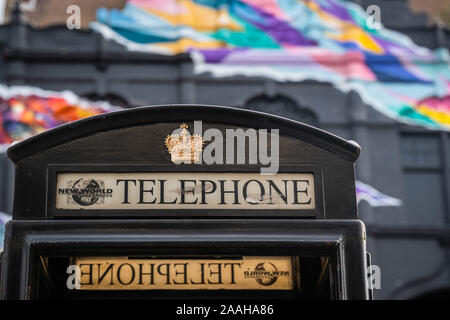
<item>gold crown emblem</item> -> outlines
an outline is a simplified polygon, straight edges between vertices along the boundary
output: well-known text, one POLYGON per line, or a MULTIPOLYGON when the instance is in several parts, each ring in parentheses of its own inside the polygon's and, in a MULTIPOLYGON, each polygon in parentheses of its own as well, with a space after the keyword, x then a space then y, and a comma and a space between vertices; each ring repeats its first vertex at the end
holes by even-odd
POLYGON ((184 123, 180 125, 179 133, 172 134, 167 136, 165 140, 165 144, 168 150, 171 155, 171 161, 176 164, 181 163, 192 163, 196 162, 200 159, 200 155, 202 151, 204 143, 204 139, 199 135, 191 135, 187 129, 188 125, 184 123))

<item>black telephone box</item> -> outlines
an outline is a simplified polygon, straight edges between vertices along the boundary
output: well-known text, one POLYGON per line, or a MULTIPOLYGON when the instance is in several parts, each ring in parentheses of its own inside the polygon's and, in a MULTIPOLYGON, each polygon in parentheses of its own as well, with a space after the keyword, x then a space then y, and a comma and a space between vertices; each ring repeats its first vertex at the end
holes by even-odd
POLYGON ((15 164, 15 184, 13 218, 7 225, 2 266, 1 297, 5 299, 92 299, 115 298, 170 299, 232 298, 291 299, 368 299, 365 228, 357 215, 354 168, 360 149, 356 144, 308 125, 268 114, 226 107, 190 105, 169 105, 138 108, 96 116, 58 127, 11 146, 7 153, 15 164))

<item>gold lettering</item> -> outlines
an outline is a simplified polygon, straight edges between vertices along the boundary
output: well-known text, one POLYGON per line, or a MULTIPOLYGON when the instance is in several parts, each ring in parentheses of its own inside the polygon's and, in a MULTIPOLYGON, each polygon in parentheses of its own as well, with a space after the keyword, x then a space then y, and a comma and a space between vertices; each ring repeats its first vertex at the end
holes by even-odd
POLYGON ((239 257, 231 259, 221 258, 214 259, 190 258, 164 259, 129 259, 125 257, 82 257, 74 258, 75 265, 79 267, 81 272, 80 290, 237 290, 289 290, 294 289, 294 283, 292 257, 255 257, 239 257), (262 275, 269 280, 277 278, 271 285, 262 285, 272 281, 257 281, 262 275))

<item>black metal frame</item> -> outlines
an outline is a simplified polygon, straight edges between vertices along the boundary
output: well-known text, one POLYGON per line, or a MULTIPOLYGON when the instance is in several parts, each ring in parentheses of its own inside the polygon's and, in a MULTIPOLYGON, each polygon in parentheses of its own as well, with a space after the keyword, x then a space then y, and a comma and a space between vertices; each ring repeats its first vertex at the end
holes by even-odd
MULTIPOLYGON (((16 177, 13 219, 7 226, 3 264, 1 298, 6 299, 39 299, 39 278, 47 257, 51 263, 66 265, 64 259, 75 256, 202 256, 299 256, 315 265, 316 258, 328 257, 332 263, 327 266, 330 278, 330 297, 337 299, 368 299, 364 224, 357 219, 354 178, 354 164, 360 152, 359 146, 326 132, 301 123, 267 114, 217 106, 181 105, 147 107, 110 113, 70 123, 35 136, 9 148, 7 153, 16 165, 16 177), (277 129, 285 147, 280 155, 280 173, 314 173, 317 209, 308 211, 282 210, 197 210, 186 209, 156 210, 60 210, 55 209, 56 176, 58 172, 86 173, 115 172, 252 172, 259 173, 260 165, 173 165, 163 143, 165 135, 183 122, 190 123, 198 118, 208 125, 277 129)), ((251 293, 253 297, 262 298, 299 299, 314 296, 313 292, 294 289, 276 294, 270 290, 261 290, 251 293)), ((193 291, 165 294, 155 290, 150 292, 151 299, 204 298, 193 291)), ((208 291, 207 298, 229 297, 231 292, 224 290, 208 291)), ((98 296, 83 293, 79 298, 97 298, 109 294, 101 291, 98 296)), ((57 283, 67 291, 61 280, 67 276, 59 273, 57 283)), ((240 298, 248 298, 243 289, 240 298)))
MULTIPOLYGON (((33 287, 39 256, 66 256, 71 255, 98 256, 100 249, 103 256, 110 256, 187 254, 222 255, 286 255, 291 256, 298 255, 327 254, 336 260, 334 296, 338 299, 368 299, 366 275, 365 232, 363 222, 356 220, 286 220, 281 221, 265 220, 228 219, 219 220, 195 219, 150 221, 134 220, 89 220, 77 221, 71 220, 49 221, 12 221, 7 224, 4 263, 2 271, 2 299, 34 299, 33 287)), ((170 298, 181 298, 178 294, 170 298)))
POLYGON ((7 153, 11 160, 16 163, 24 158, 70 141, 99 132, 136 126, 149 125, 157 123, 174 123, 174 129, 181 123, 188 123, 198 120, 208 123, 228 124, 234 126, 240 126, 258 129, 278 129, 280 136, 283 135, 306 141, 310 144, 331 152, 336 156, 354 163, 362 150, 359 146, 333 134, 297 121, 266 113, 229 107, 210 105, 175 104, 173 105, 155 105, 111 112, 90 117, 64 124, 47 131, 38 134, 9 147, 7 153))
MULTIPOLYGON (((284 148, 279 160, 280 166, 293 166, 295 172, 303 172, 294 168, 296 164, 316 173, 316 190, 322 190, 323 194, 317 194, 319 208, 314 212, 293 213, 285 211, 273 212, 273 217, 291 218, 295 216, 303 218, 357 219, 357 215, 354 176, 354 164, 360 152, 359 146, 321 130, 297 122, 267 114, 225 107, 198 105, 169 105, 146 107, 114 112, 73 122, 34 136, 8 148, 8 155, 16 165, 14 205, 13 215, 15 219, 45 219, 58 216, 50 206, 52 187, 51 165, 62 166, 101 166, 113 165, 133 168, 137 165, 150 166, 146 169, 154 173, 156 168, 172 168, 167 170, 176 171, 181 170, 219 172, 259 172, 261 164, 248 166, 215 164, 210 166, 194 165, 178 166, 170 162, 170 157, 163 142, 167 134, 184 122, 189 124, 196 119, 202 120, 205 127, 210 125, 275 129, 279 130, 280 140, 284 148), (90 149, 85 146, 98 145, 98 148, 90 149), (151 142, 151 148, 145 144, 151 142)), ((205 216, 212 217, 225 217, 224 211, 184 212, 191 217, 205 216)), ((250 216, 257 218, 271 215, 268 211, 259 213, 255 210, 250 216)), ((233 216, 249 217, 249 212, 237 211, 233 216)), ((157 211, 144 213, 149 217, 156 216, 157 211)), ((113 213, 115 218, 124 213, 113 213)), ((230 216, 231 210, 226 210, 226 216, 230 216)), ((72 213, 78 217, 87 216, 72 213)), ((178 213, 169 213, 174 217, 178 213)), ((142 217, 141 213, 133 217, 142 217)))

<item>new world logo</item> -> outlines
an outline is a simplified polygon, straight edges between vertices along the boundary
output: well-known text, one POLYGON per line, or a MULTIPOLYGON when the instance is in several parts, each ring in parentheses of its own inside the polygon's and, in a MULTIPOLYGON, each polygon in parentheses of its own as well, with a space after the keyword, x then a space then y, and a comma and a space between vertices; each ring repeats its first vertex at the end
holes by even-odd
POLYGON ((277 267, 273 263, 269 262, 261 262, 256 266, 254 271, 244 271, 244 278, 252 278, 256 280, 256 282, 263 286, 271 286, 276 282, 279 277, 289 277, 289 271, 278 271, 277 267))
POLYGON ((72 181, 68 181, 68 188, 62 189, 58 189, 58 194, 63 195, 67 195, 68 202, 74 201, 77 204, 83 206, 90 206, 96 203, 103 203, 105 198, 112 197, 113 190, 105 187, 105 183, 100 180, 81 178, 74 182, 72 181))

